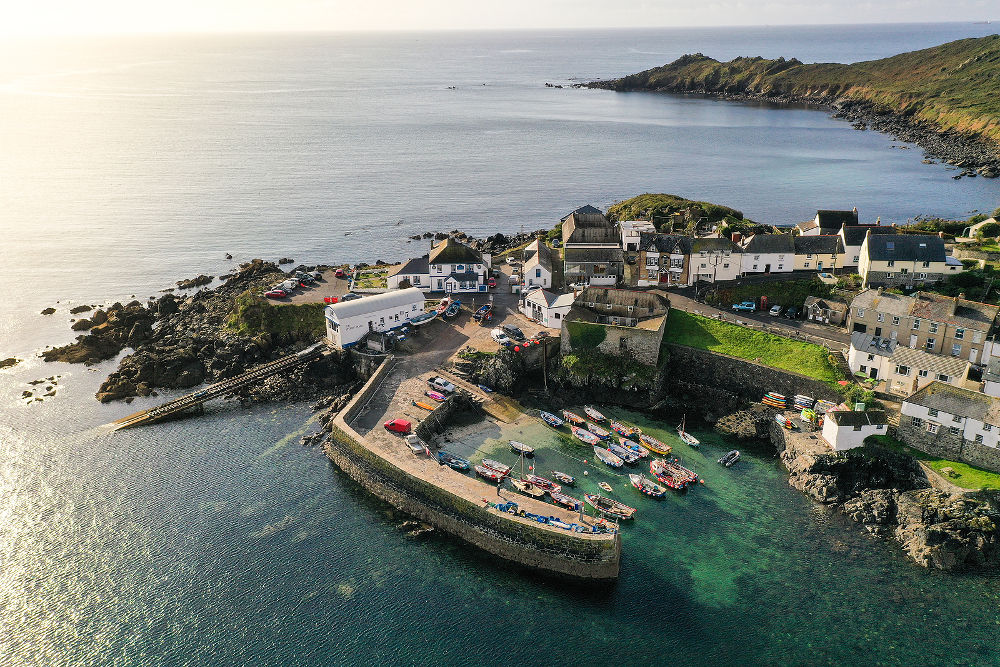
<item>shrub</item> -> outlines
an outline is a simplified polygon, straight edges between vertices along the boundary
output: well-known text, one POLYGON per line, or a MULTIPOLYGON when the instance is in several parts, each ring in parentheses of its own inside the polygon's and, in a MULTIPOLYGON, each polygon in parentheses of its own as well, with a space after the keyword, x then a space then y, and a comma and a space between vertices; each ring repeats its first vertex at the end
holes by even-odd
POLYGON ((1000 236, 1000 223, 993 222, 985 224, 977 230, 976 237, 980 239, 993 239, 998 236, 1000 236))

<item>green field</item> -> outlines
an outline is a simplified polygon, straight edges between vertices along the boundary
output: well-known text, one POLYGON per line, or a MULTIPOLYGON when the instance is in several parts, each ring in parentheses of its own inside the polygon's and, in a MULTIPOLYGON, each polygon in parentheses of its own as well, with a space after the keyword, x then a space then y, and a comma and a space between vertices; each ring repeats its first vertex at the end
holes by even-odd
POLYGON ((355 277, 354 288, 386 288, 389 269, 385 268, 386 269, 366 270, 356 272, 355 277))
POLYGON ((1000 489, 1000 474, 978 468, 965 463, 935 457, 907 446, 898 440, 889 436, 872 436, 866 440, 866 445, 870 439, 880 446, 912 456, 922 461, 937 472, 945 479, 959 487, 972 490, 983 489, 1000 489), (953 472, 949 474, 941 471, 945 468, 951 468, 953 472))
POLYGON ((673 309, 669 313, 663 343, 673 343, 703 349, 757 362, 763 365, 797 373, 830 383, 835 383, 843 378, 840 371, 829 363, 827 349, 815 344, 797 341, 673 309))

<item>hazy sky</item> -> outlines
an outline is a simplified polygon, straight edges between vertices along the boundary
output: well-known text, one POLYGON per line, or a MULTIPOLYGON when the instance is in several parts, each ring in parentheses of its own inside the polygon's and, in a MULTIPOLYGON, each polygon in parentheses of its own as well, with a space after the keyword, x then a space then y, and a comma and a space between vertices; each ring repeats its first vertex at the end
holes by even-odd
POLYGON ((1000 5, 994 0, 671 0, 360 0, 0 0, 0 35, 91 34, 145 32, 319 30, 419 30, 452 29, 628 27, 732 25, 972 21, 1000 18, 1000 5))

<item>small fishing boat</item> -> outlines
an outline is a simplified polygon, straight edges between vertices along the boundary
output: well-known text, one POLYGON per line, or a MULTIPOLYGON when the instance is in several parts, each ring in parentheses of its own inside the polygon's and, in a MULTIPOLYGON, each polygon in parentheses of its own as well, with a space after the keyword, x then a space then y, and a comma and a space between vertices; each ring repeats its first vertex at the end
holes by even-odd
POLYGON ((585 494, 585 498, 588 504, 589 504, 599 511, 612 516, 623 519, 633 519, 637 510, 613 499, 595 494, 585 494))
POLYGON ((413 326, 420 326, 434 320, 438 315, 438 311, 430 311, 416 316, 409 319, 409 324, 413 326))
POLYGON ((606 482, 601 482, 597 483, 599 487, 607 492, 612 492, 613 488, 606 482))
POLYGON ((455 316, 459 313, 461 305, 461 301, 457 299, 451 303, 443 313, 444 317, 450 318, 455 316))
POLYGON ((520 492, 531 497, 540 498, 545 495, 545 491, 530 483, 523 480, 519 480, 511 478, 510 481, 514 488, 520 492))
POLYGON ((595 455, 600 461, 613 468, 620 468, 623 464, 623 460, 611 452, 598 446, 593 447, 595 455))
POLYGON ((446 298, 441 299, 438 305, 435 309, 435 313, 438 315, 444 314, 451 304, 451 299, 448 297, 444 297, 446 298))
POLYGON ((437 454, 439 464, 448 466, 455 470, 464 471, 470 469, 470 462, 467 460, 445 451, 439 451, 437 454))
POLYGON ((522 480, 526 481, 531 484, 545 491, 550 491, 561 492, 561 487, 550 480, 533 474, 522 475, 522 480))
POLYGON ((494 460, 485 459, 481 462, 483 466, 490 468, 500 473, 505 476, 509 474, 512 469, 511 467, 494 460))
POLYGON ((686 413, 677 427, 677 431, 682 441, 692 447, 696 448, 700 448, 700 441, 692 435, 686 432, 686 413))
POLYGON ((632 440, 625 437, 619 437, 619 444, 623 447, 636 453, 641 458, 645 458, 650 455, 650 451, 646 448, 632 440))
POLYGON ((585 429, 575 426, 571 426, 572 434, 577 438, 587 444, 594 445, 601 441, 599 438, 585 429))
POLYGON ((642 444, 651 451, 663 455, 669 455, 672 451, 672 447, 646 434, 640 434, 639 438, 642 444))
POLYGON ((429 391, 425 391, 425 395, 436 401, 441 401, 445 400, 446 396, 438 392, 427 390, 429 391))
POLYGON ((630 449, 622 447, 614 443, 607 443, 607 447, 608 451, 623 460, 627 464, 634 464, 640 457, 638 453, 630 449))
POLYGON ((551 474, 553 478, 562 484, 569 486, 575 485, 575 478, 568 474, 558 471, 552 470, 551 474))
POLYGON ((478 388, 487 393, 494 393, 493 389, 485 385, 479 383, 478 388))
POLYGON ((550 498, 556 503, 574 511, 578 511, 581 507, 580 501, 573 497, 559 492, 549 492, 550 498))
POLYGON ((539 414, 540 418, 548 425, 554 428, 558 428, 564 425, 565 421, 564 420, 549 412, 541 411, 539 414))
POLYGON ((650 464, 650 471, 656 479, 670 488, 680 490, 684 489, 691 483, 697 480, 697 475, 688 469, 673 462, 662 459, 653 459, 650 464))
POLYGON ((530 457, 534 455, 534 448, 522 442, 510 440, 509 445, 512 451, 519 454, 530 457))
POLYGON ((597 422, 602 422, 606 421, 606 417, 600 412, 591 406, 585 406, 584 409, 585 414, 593 420, 597 422))
POLYGON ((473 467, 477 474, 489 480, 496 482, 504 478, 506 474, 487 466, 481 465, 477 465, 473 467))
POLYGON ((489 303, 482 306, 477 310, 473 316, 474 320, 483 322, 492 320, 492 305, 493 304, 489 303))
POLYGON ((630 474, 629 477, 631 484, 642 493, 651 497, 658 498, 665 496, 666 488, 650 480, 643 475, 635 474, 630 474))
POLYGON ((622 436, 628 437, 635 434, 635 429, 623 423, 613 420, 609 420, 609 425, 612 430, 622 436))
POLYGON ((737 450, 731 450, 719 459, 718 458, 718 463, 723 465, 728 468, 737 462, 740 458, 740 452, 737 450))
POLYGON ((584 426, 586 422, 582 417, 572 412, 565 410, 561 411, 561 413, 566 422, 568 422, 572 425, 579 426, 584 426))
POLYGON ((600 427, 595 424, 588 422, 586 426, 587 430, 595 435, 602 440, 607 440, 611 437, 611 433, 607 430, 600 427))

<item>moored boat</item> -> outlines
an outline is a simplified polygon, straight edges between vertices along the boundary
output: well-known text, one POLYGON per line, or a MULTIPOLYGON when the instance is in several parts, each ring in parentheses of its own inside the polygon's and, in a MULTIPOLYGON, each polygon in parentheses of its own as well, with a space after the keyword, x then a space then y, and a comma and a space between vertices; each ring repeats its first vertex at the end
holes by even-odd
POLYGON ((438 305, 435 309, 435 313, 438 315, 444 314, 451 304, 451 299, 448 297, 444 297, 446 298, 441 299, 438 305))
POLYGON ((526 481, 511 478, 510 481, 514 488, 520 492, 531 497, 538 498, 542 497, 546 494, 544 490, 526 481))
POLYGON ((595 455, 600 461, 613 468, 620 468, 623 464, 623 460, 611 452, 598 446, 593 447, 595 455))
POLYGON ((637 510, 613 499, 596 494, 585 494, 586 502, 603 513, 623 519, 633 519, 637 510))
POLYGON ((558 428, 564 425, 565 421, 564 420, 549 412, 541 411, 539 414, 540 418, 548 425, 554 428, 558 428))
POLYGON ((607 430, 600 427, 593 423, 588 422, 586 426, 587 430, 595 435, 602 440, 607 440, 611 437, 611 433, 607 430))
POLYGON ((656 479, 672 489, 681 490, 685 488, 698 477, 691 471, 664 459, 653 459, 650 463, 650 472, 656 479))
POLYGON ((557 492, 561 491, 561 487, 550 480, 533 474, 522 475, 523 480, 545 491, 553 491, 557 492))
POLYGON ((512 451, 519 454, 530 457, 534 455, 534 448, 522 442, 510 440, 509 445, 512 451))
POLYGON ((639 439, 644 446, 652 452, 664 455, 669 455, 672 451, 672 447, 646 434, 640 434, 639 439))
POLYGON ((614 443, 607 443, 607 449, 613 454, 621 459, 627 464, 631 464, 636 462, 640 458, 638 453, 630 449, 628 449, 614 443))
POLYGON ((577 426, 571 426, 572 434, 577 438, 587 444, 596 445, 600 440, 597 436, 584 429, 577 426))
POLYGON ((731 450, 726 454, 721 457, 718 462, 726 467, 730 467, 739 460, 740 456, 740 452, 737 450, 731 450))
POLYGON ((649 456, 650 452, 647 448, 640 445, 634 441, 625 437, 619 437, 619 443, 622 447, 630 450, 636 453, 640 458, 645 458, 649 456))
POLYGON ((482 465, 489 468, 501 473, 503 475, 507 475, 511 472, 512 468, 495 460, 485 459, 482 461, 482 465))
POLYGON ((504 478, 506 474, 487 466, 481 465, 477 465, 473 467, 477 474, 491 481, 498 481, 504 478))
POLYGON ((561 413, 566 422, 576 426, 584 426, 586 422, 583 418, 575 413, 566 410, 562 410, 561 413))
POLYGON ((663 497, 666 492, 666 488, 650 480, 643 475, 637 474, 629 474, 630 483, 637 489, 644 494, 656 498, 663 497))
POLYGON ((612 430, 622 436, 628 437, 636 433, 635 428, 614 420, 609 420, 609 425, 612 430))
POLYGON ((677 428, 678 434, 682 441, 692 447, 696 448, 700 447, 700 441, 692 435, 686 432, 686 413, 677 428))
POLYGON ((609 493, 613 491, 613 489, 609 483, 603 481, 598 483, 598 486, 605 491, 609 493))
POLYGON ((559 492, 548 492, 554 502, 567 508, 576 511, 578 511, 581 507, 580 501, 573 497, 559 492))
POLYGON ((464 471, 470 469, 470 464, 468 460, 442 450, 437 453, 439 464, 448 466, 456 470, 464 471))
POLYGON ((554 470, 550 472, 554 479, 562 484, 569 486, 575 485, 575 478, 568 474, 558 471, 554 470))
POLYGON ((606 421, 606 417, 600 412, 595 408, 591 406, 585 406, 584 409, 585 414, 593 420, 597 422, 602 422, 606 421))

